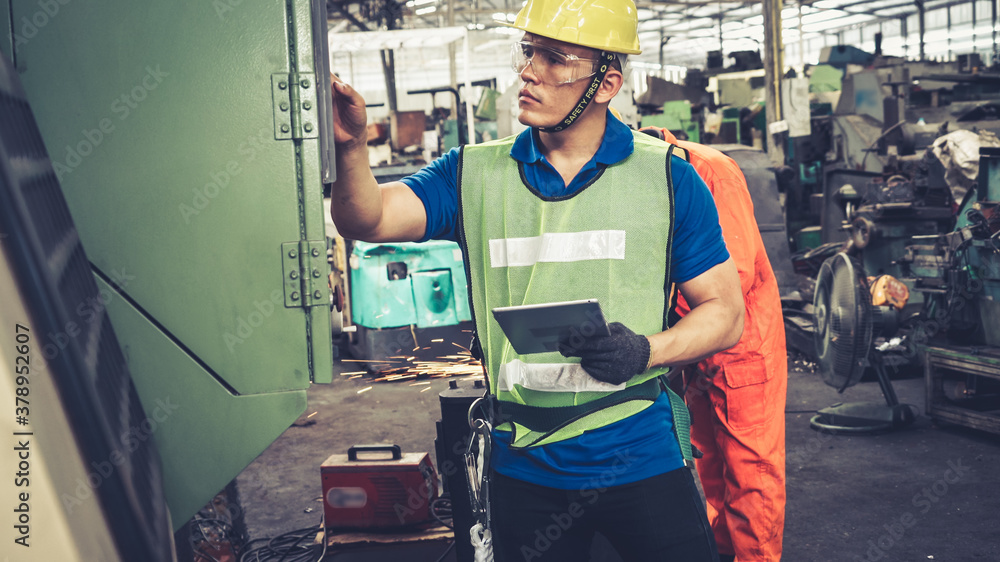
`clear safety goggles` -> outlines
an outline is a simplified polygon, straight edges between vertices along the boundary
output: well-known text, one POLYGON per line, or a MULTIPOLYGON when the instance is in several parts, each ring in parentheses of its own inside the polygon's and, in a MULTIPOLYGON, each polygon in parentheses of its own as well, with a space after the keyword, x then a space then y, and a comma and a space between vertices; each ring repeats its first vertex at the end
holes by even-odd
POLYGON ((534 74, 545 84, 558 85, 568 84, 597 75, 596 66, 599 60, 580 57, 527 41, 518 41, 512 47, 512 68, 519 76, 530 63, 534 74))

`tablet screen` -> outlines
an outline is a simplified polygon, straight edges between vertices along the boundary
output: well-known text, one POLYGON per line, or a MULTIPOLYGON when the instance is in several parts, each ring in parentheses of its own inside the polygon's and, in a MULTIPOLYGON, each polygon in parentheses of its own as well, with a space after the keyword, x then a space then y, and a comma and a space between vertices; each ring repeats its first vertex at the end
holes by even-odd
POLYGON ((561 339, 577 336, 589 337, 597 334, 610 335, 610 330, 597 299, 582 300, 494 308, 492 312, 517 354, 526 354, 558 351, 558 344, 561 339))

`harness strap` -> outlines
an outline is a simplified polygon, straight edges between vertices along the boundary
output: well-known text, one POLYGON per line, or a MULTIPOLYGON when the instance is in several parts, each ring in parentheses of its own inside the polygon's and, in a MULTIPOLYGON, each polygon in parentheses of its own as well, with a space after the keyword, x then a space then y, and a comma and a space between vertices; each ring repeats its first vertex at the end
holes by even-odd
POLYGON ((686 463, 693 460, 692 447, 690 439, 690 429, 691 421, 689 411, 684 401, 680 396, 670 389, 665 378, 661 376, 658 378, 664 391, 667 392, 670 400, 674 424, 674 431, 679 443, 681 453, 686 463))

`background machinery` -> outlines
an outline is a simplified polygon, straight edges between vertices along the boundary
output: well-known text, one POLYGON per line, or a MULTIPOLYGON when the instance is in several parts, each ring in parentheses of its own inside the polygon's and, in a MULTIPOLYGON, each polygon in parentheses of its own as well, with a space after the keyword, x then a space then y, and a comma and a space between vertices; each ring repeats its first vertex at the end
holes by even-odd
POLYGON ((841 392, 859 382, 866 368, 873 367, 886 403, 839 403, 821 410, 810 422, 814 428, 838 433, 887 431, 914 421, 914 412, 908 405, 900 404, 886 369, 892 364, 887 346, 875 347, 877 337, 888 338, 895 334, 897 326, 897 310, 891 306, 877 306, 873 304, 868 280, 863 268, 844 253, 838 253, 823 263, 817 279, 815 292, 816 342, 819 372, 825 383, 841 392))
POLYGON ((886 368, 894 372, 919 369, 927 379, 927 413, 935 418, 998 432, 1000 405, 996 401, 998 365, 992 358, 1000 341, 997 336, 994 282, 999 256, 992 242, 998 220, 992 218, 1000 182, 996 170, 998 123, 991 108, 996 104, 996 78, 988 73, 964 74, 947 64, 889 62, 847 77, 835 114, 821 119, 829 125, 813 128, 817 147, 825 154, 814 193, 804 192, 800 174, 784 184, 789 202, 789 224, 810 214, 820 219, 819 240, 807 245, 806 229, 791 233, 799 248, 794 260, 799 273, 817 272, 812 326, 795 309, 785 316, 791 341, 804 330, 814 332, 820 371, 827 383, 842 390, 858 381, 867 364, 875 371, 888 403, 883 419, 898 424, 909 419, 895 403, 886 368), (864 289, 883 275, 904 283, 910 295, 894 309, 874 305, 864 289), (832 363, 846 344, 854 350, 845 354, 860 370, 832 363), (856 278, 853 298, 847 281, 837 283, 840 275, 856 278), (884 328, 898 324, 898 335, 884 328))

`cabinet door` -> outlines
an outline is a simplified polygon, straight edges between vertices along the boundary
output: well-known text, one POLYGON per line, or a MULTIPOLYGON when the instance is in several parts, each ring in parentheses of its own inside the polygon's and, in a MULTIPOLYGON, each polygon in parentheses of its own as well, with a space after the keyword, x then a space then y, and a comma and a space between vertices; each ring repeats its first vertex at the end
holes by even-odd
POLYGON ((311 382, 330 382, 332 369, 327 256, 322 205, 322 177, 332 173, 325 155, 330 114, 325 52, 326 19, 324 2, 245 0, 153 2, 113 0, 42 3, 14 0, 10 12, 14 59, 102 293, 101 302, 79 303, 81 320, 105 307, 119 336, 144 406, 171 404, 170 412, 152 432, 163 457, 166 490, 175 525, 179 526, 281 434, 305 409, 305 390, 311 382))

